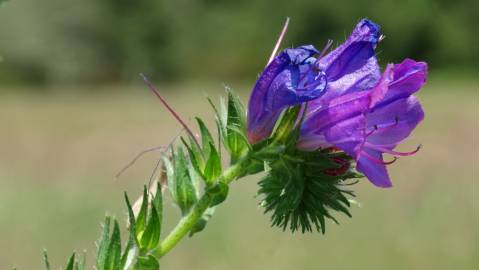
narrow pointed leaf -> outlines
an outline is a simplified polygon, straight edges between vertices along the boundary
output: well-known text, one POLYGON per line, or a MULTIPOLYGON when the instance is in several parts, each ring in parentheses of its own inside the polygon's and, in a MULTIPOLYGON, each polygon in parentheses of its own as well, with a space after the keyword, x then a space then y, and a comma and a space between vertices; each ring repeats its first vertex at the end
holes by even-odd
POLYGON ((148 209, 148 193, 146 185, 144 187, 142 199, 142 203, 140 209, 140 210, 136 219, 135 226, 137 236, 142 233, 145 229, 148 209))
POLYGON ((197 190, 189 171, 188 164, 184 153, 182 149, 183 148, 179 148, 175 157, 174 163, 175 169, 175 176, 174 186, 170 187, 170 188, 175 190, 176 198, 176 202, 180 208, 183 215, 187 214, 191 207, 197 200, 197 190))
POLYGON ((158 215, 156 209, 154 205, 152 205, 151 211, 146 228, 143 234, 142 235, 140 242, 140 248, 143 250, 149 250, 153 249, 158 245, 160 236, 160 231, 161 227, 159 222, 158 215))
POLYGON ((103 270, 105 269, 108 252, 108 249, 110 245, 110 229, 111 217, 107 216, 103 225, 102 233, 100 239, 98 243, 97 264, 97 269, 99 270, 103 270))
POLYGON ((106 258, 105 263, 105 270, 120 270, 121 258, 121 246, 120 231, 118 222, 114 219, 113 231, 111 236, 106 258))
POLYGON ((129 230, 130 234, 134 240, 136 244, 138 244, 137 240, 136 227, 136 222, 133 210, 127 194, 125 191, 124 195, 126 204, 127 204, 128 218, 129 226, 129 230))
POLYGON ((70 257, 69 259, 66 267, 65 270, 76 270, 74 269, 75 261, 75 253, 73 253, 70 257))
POLYGON ((214 145, 210 142, 210 154, 206 165, 204 174, 207 185, 209 185, 213 183, 221 174, 222 170, 221 165, 221 161, 218 153, 214 145))
POLYGON ((200 118, 196 118, 197 121, 199 126, 202 140, 203 153, 206 157, 210 155, 211 147, 211 145, 214 145, 214 141, 212 136, 208 129, 204 123, 200 118))

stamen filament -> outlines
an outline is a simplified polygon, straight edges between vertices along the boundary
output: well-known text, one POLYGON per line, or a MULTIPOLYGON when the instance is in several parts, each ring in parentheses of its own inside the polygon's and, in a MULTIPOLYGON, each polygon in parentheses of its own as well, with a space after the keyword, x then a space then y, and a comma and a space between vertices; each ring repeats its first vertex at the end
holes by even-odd
POLYGON ((418 145, 416 149, 414 151, 406 152, 400 152, 392 150, 376 145, 366 142, 366 146, 371 149, 373 149, 381 152, 390 154, 394 156, 408 156, 416 154, 420 149, 422 146, 423 145, 418 145))
POLYGON ((392 164, 397 161, 398 158, 396 157, 394 157, 392 161, 383 161, 376 158, 372 156, 365 152, 361 152, 361 155, 374 162, 378 164, 384 165, 388 165, 392 164))

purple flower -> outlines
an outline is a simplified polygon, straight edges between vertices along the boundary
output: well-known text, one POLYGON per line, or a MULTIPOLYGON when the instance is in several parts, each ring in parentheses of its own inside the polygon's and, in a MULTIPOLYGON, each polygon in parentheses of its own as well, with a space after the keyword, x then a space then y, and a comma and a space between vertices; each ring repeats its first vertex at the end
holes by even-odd
POLYGON ((326 74, 327 82, 327 87, 326 92, 322 98, 312 101, 311 107, 317 108, 322 103, 326 103, 333 98, 345 94, 369 89, 378 83, 380 76, 380 69, 378 65, 374 50, 381 38, 380 27, 372 21, 363 18, 356 26, 346 41, 334 50, 318 60, 315 64, 315 68, 322 71, 326 74))
POLYGON ((247 123, 247 132, 250 143, 256 143, 270 136, 276 122, 281 112, 287 107, 303 103, 321 96, 324 92, 326 86, 326 82, 324 73, 312 69, 312 64, 317 60, 312 56, 319 53, 312 45, 307 46, 303 46, 293 49, 287 49, 282 52, 268 65, 260 76, 253 89, 250 98, 248 106, 247 123))
POLYGON ((379 67, 373 52, 381 36, 379 26, 364 18, 356 26, 352 33, 344 43, 323 57, 316 58, 312 57, 319 52, 312 46, 304 46, 294 49, 288 49, 279 54, 265 69, 258 80, 251 94, 248 109, 248 138, 251 143, 259 142, 269 136, 282 110, 290 106, 297 105, 309 101, 311 105, 307 108, 319 108, 328 101, 338 96, 371 88, 376 84, 380 77, 379 67))
POLYGON ((320 101, 310 108, 310 112, 301 127, 301 136, 297 146, 304 150, 315 150, 321 148, 337 147, 353 157, 357 164, 357 170, 364 174, 375 185, 381 187, 388 187, 392 185, 385 166, 395 161, 397 156, 404 156, 411 155, 417 152, 419 148, 414 151, 405 153, 399 152, 393 150, 397 145, 409 136, 412 131, 424 117, 424 113, 418 100, 412 94, 419 90, 425 82, 427 74, 427 64, 407 59, 396 65, 389 65, 376 85, 368 90, 343 94, 328 100, 321 100, 327 96, 320 97, 320 101), (392 155, 396 158, 390 162, 384 162, 383 157, 384 152, 392 155))

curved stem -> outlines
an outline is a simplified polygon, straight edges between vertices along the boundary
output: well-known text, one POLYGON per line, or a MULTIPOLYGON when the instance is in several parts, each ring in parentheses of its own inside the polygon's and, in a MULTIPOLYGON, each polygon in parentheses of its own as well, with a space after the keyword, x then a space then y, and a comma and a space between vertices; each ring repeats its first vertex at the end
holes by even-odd
MULTIPOLYGON (((202 216, 204 212, 208 209, 212 201, 212 197, 207 193, 205 193, 192 208, 188 214, 182 218, 172 231, 170 232, 162 242, 159 247, 152 251, 152 254, 158 258, 162 257, 175 247, 178 242, 189 233, 189 232, 202 216)), ((246 168, 250 160, 248 155, 230 167, 218 178, 218 181, 224 182, 227 185, 237 178, 243 175, 246 168)))

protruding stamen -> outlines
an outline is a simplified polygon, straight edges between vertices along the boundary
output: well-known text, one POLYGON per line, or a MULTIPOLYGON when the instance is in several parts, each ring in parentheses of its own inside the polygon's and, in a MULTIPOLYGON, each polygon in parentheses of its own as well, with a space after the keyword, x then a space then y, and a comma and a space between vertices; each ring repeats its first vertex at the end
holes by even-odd
POLYGON ((394 157, 392 161, 384 161, 376 158, 372 156, 365 152, 361 152, 361 155, 374 162, 378 164, 384 165, 388 165, 392 164, 397 161, 398 158, 396 157, 394 157))
POLYGON ((140 75, 151 91, 159 98, 162 103, 166 108, 173 116, 183 127, 198 147, 199 148, 201 148, 196 138, 196 137, 191 130, 176 112, 166 101, 162 96, 160 93, 147 78, 143 73, 140 73, 140 75))
POLYGON ((266 65, 266 66, 270 64, 272 62, 276 55, 287 31, 290 19, 287 17, 281 32, 276 43, 271 55, 266 65))
POLYGON ((368 148, 370 148, 381 152, 390 154, 394 156, 408 156, 416 154, 420 149, 421 149, 422 145, 418 145, 416 149, 414 151, 406 152, 400 152, 392 150, 376 145, 370 144, 371 143, 366 143, 368 148))

